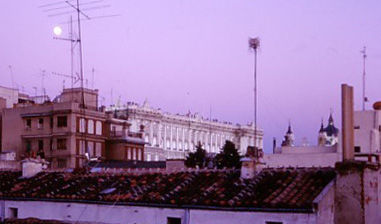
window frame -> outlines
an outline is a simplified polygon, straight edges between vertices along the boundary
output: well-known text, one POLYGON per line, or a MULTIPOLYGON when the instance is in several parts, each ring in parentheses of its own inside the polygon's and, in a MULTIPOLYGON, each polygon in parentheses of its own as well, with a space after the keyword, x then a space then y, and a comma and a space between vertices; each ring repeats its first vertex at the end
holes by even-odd
POLYGON ((67 127, 67 122, 68 124, 67 119, 68 121, 67 115, 59 115, 61 116, 57 116, 57 126, 58 128, 62 128, 67 127))
POLYGON ((67 139, 65 138, 57 138, 56 143, 57 143, 56 146, 57 150, 67 150, 67 139), (63 144, 64 141, 64 145, 65 147, 63 148, 61 147, 63 144))

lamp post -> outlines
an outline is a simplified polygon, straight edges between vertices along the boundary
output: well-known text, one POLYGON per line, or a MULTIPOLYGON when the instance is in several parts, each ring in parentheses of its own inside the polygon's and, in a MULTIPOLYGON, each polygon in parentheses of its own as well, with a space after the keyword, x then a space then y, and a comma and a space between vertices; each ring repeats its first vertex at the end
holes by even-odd
POLYGON ((253 50, 254 52, 254 148, 257 148, 258 150, 257 143, 257 51, 260 45, 260 41, 258 37, 254 37, 256 38, 249 38, 249 48, 253 50))

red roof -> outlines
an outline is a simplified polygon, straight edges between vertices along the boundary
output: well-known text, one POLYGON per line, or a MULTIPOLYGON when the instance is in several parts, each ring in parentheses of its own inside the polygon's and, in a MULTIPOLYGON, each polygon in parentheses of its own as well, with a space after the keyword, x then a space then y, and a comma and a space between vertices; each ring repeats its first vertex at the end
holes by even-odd
POLYGON ((22 174, 18 172, 0 171, 0 198, 10 198, 28 200, 84 201, 91 203, 103 203, 130 204, 156 206, 192 207, 240 209, 298 209, 311 211, 313 201, 328 183, 335 178, 335 171, 331 168, 303 168, 299 169, 290 168, 286 169, 266 169, 251 179, 241 179, 239 170, 215 171, 203 171, 181 172, 166 174, 161 173, 131 174, 90 173, 86 174, 55 172, 44 172, 28 179, 17 178, 22 174))

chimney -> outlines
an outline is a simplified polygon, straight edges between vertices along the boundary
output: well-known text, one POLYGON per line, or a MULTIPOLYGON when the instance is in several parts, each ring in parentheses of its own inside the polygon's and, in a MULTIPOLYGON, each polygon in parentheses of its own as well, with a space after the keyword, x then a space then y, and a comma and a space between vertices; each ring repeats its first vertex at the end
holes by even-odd
POLYGON ((40 172, 44 169, 45 169, 47 164, 48 164, 45 160, 41 159, 38 159, 28 158, 21 161, 22 165, 22 177, 27 178, 28 178, 32 177, 40 172))
POLYGON ((341 88, 342 96, 342 143, 343 151, 342 149, 343 156, 343 160, 345 161, 349 161, 354 160, 354 120, 353 116, 354 112, 353 97, 353 87, 349 86, 346 84, 342 84, 341 88))
POLYGON ((241 159, 242 164, 241 165, 241 178, 246 179, 250 179, 252 178, 262 170, 264 166, 264 164, 261 157, 256 158, 252 157, 245 157, 241 159))

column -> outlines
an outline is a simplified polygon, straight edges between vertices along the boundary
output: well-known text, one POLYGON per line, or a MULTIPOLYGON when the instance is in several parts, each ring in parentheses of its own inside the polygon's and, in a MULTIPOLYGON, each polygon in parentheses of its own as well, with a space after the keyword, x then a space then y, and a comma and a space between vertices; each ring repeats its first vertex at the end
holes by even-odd
POLYGON ((192 136, 192 131, 190 128, 188 131, 188 148, 190 152, 191 150, 192 152, 193 148, 191 148, 191 144, 192 140, 191 142, 192 136))
POLYGON ((166 124, 162 125, 164 126, 164 138, 163 145, 164 145, 163 149, 166 150, 167 150, 167 128, 166 124))
POLYGON ((157 139, 157 143, 159 146, 160 148, 162 145, 161 130, 162 127, 160 123, 157 123, 157 135, 156 133, 157 139))
POLYGON ((176 141, 175 145, 177 152, 179 148, 178 146, 179 140, 179 132, 178 134, 179 131, 177 126, 176 128, 176 141))
POLYGON ((185 151, 185 129, 183 126, 182 131, 182 142, 181 140, 182 147, 180 147, 184 150, 182 151, 185 151))
POLYGON ((150 124, 150 129, 149 138, 150 138, 149 141, 151 146, 153 143, 153 122, 152 121, 148 124, 150 124))
POLYGON ((172 143, 173 139, 172 135, 173 137, 173 127, 174 126, 170 125, 170 141, 169 146, 170 144, 170 149, 174 150, 173 149, 173 144, 172 143))

